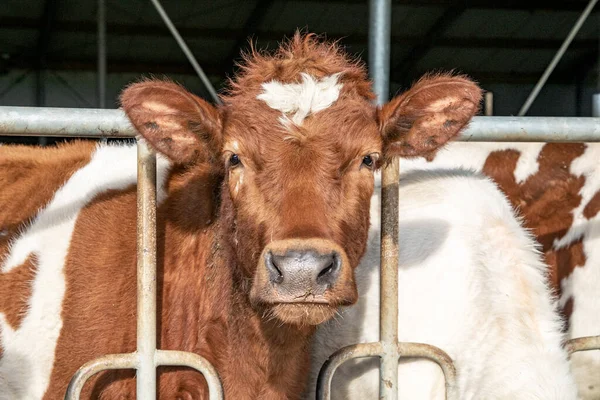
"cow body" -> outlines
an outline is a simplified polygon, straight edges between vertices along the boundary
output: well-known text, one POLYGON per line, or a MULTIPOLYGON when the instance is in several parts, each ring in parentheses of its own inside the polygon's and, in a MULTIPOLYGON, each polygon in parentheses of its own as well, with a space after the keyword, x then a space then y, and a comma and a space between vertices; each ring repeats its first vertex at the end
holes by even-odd
MULTIPOLYGON (((375 107, 365 68, 333 44, 320 42, 314 35, 296 35, 271 55, 251 51, 225 94, 222 105, 216 108, 171 81, 146 80, 129 86, 121 96, 122 107, 142 138, 160 154, 157 223, 158 348, 188 351, 201 355, 217 368, 227 399, 292 399, 301 397, 308 378, 310 339, 317 325, 333 317, 340 306, 353 304, 358 299, 354 271, 366 247, 369 225, 369 202, 374 188, 374 172, 390 157, 430 154, 457 135, 478 109, 481 95, 479 87, 464 77, 440 74, 424 77, 412 89, 382 107, 375 107)), ((54 148, 0 147, 0 398, 15 400, 60 399, 77 367, 103 354, 134 352, 136 335, 136 217, 135 152, 132 146, 97 146, 88 142, 75 142, 54 148)), ((207 399, 207 386, 200 374, 184 368, 159 368, 158 391, 161 398, 207 399)), ((97 374, 84 389, 84 398, 131 399, 135 392, 134 371, 110 371, 97 374)))
MULTIPOLYGON (((97 146, 78 143, 57 149, 37 150, 39 158, 53 159, 25 169, 32 190, 22 191, 23 197, 10 198, 11 204, 27 204, 39 186, 51 192, 47 182, 40 180, 46 171, 56 172, 62 165, 66 179, 54 187, 54 195, 39 203, 29 205, 33 218, 29 226, 16 227, 3 237, 5 244, 10 242, 9 257, 4 259, 1 294, 4 304, 16 300, 20 303, 2 311, 2 357, 0 361, 0 398, 8 400, 23 399, 61 399, 72 374, 84 363, 101 355, 134 351, 136 336, 136 188, 136 146, 97 146), (70 160, 60 159, 66 152, 70 160)), ((279 326, 277 321, 266 321, 240 304, 232 294, 231 275, 210 253, 215 246, 213 196, 217 179, 209 174, 185 177, 172 170, 162 157, 159 163, 158 219, 159 286, 158 307, 161 311, 158 346, 164 349, 183 349, 201 354, 218 369, 229 396, 236 398, 285 398, 286 394, 266 384, 270 379, 286 386, 289 394, 301 392, 305 382, 295 380, 300 368, 306 369, 306 342, 286 343, 286 335, 300 338, 307 327, 279 326), (282 352, 265 342, 282 342, 282 352), (189 202, 190 191, 195 192, 196 203, 189 202), (183 219, 193 212, 194 219, 183 219)), ((190 370, 163 368, 159 376, 160 397, 169 399, 176 395, 195 399, 204 398, 206 386, 200 374, 190 370)), ((136 393, 132 371, 108 371, 92 377, 81 398, 122 398, 136 393)), ((2 172, 17 177, 24 164, 15 162, 13 169, 3 168, 2 172)), ((31 154, 31 149, 15 148, 12 157, 31 154)))
MULTIPOLYGON (((546 277, 546 267, 535 248, 534 240, 522 228, 505 198, 492 182, 480 175, 465 171, 414 171, 402 174, 400 183, 399 228, 399 341, 429 343, 446 351, 453 360, 457 369, 458 399, 576 399, 576 390, 565 351, 562 347, 562 326, 546 277)), ((379 224, 379 198, 375 196, 371 207, 373 222, 367 253, 356 272, 359 285, 359 302, 341 312, 341 316, 319 328, 314 340, 313 361, 315 367, 310 387, 314 388, 318 367, 336 349, 353 343, 378 341, 379 335, 379 224)), ((427 360, 401 359, 399 369, 398 393, 400 399, 445 399, 444 374, 437 365, 427 360)), ((351 360, 340 367, 333 378, 333 398, 354 399, 376 398, 378 394, 378 358, 351 360)))
MULTIPOLYGON (((600 174, 597 164, 600 148, 597 144, 491 143, 452 143, 432 157, 424 158, 402 159, 400 165, 402 173, 412 173, 425 170, 461 173, 469 171, 485 174, 495 182, 522 219, 523 225, 534 235, 548 268, 547 273, 552 295, 557 298, 559 311, 563 318, 563 328, 566 332, 565 339, 600 335, 600 302, 597 292, 600 282, 600 259, 598 237, 598 212, 600 204, 600 174)), ((600 399, 600 354, 593 351, 574 353, 571 357, 571 369, 577 382, 579 396, 584 399, 600 399)), ((376 315, 378 311, 378 282, 372 282, 364 290, 369 292, 376 291, 369 299, 373 299, 362 307, 370 310, 363 315, 376 315)), ((377 341, 378 335, 368 330, 368 334, 356 334, 344 344, 365 341, 377 341)), ((400 334, 409 328, 414 320, 400 320, 399 325, 400 334)), ((328 326, 323 339, 316 338, 324 342, 337 334, 328 326)), ((377 249, 373 246, 365 260, 378 257, 377 249)), ((361 370, 372 374, 375 367, 372 363, 361 370)), ((361 321, 359 325, 373 326, 374 321, 361 321)), ((472 217, 468 209, 462 217, 466 220, 472 217)), ((356 387, 369 380, 358 380, 356 387)), ((505 337, 497 337, 496 342, 502 342, 505 337)), ((512 350, 525 350, 521 345, 512 350)), ((349 319, 355 318, 354 312, 346 311, 353 315, 349 319)), ((401 204, 407 200, 401 197, 401 204)), ((423 338, 414 340, 426 342, 423 338)), ((401 278, 401 297, 403 283, 401 278)), ((377 380, 373 374, 370 379, 377 380)))
MULTIPOLYGON (((541 246, 545 261, 549 267, 549 275, 553 290, 558 297, 560 309, 566 323, 567 339, 600 335, 600 298, 597 291, 600 286, 600 214, 600 169, 597 164, 600 153, 600 145, 593 143, 582 144, 542 143, 452 143, 449 147, 441 150, 431 162, 421 158, 402 161, 402 168, 407 171, 415 169, 465 169, 481 172, 493 179, 505 194, 513 206, 523 218, 524 226, 530 229, 541 246)), ((571 360, 572 368, 577 381, 580 396, 585 399, 600 399, 600 351, 573 353, 571 360)))

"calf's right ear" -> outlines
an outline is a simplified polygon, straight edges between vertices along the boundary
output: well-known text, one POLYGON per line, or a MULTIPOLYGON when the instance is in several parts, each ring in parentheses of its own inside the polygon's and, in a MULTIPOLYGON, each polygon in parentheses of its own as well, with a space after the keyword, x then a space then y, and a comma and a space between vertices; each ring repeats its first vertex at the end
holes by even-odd
POLYGON ((121 95, 121 105, 131 122, 142 136, 148 141, 151 146, 174 162, 180 164, 186 164, 198 161, 215 159, 220 149, 222 138, 222 123, 219 111, 207 102, 194 95, 175 83, 157 80, 150 80, 133 84, 125 89, 121 95))

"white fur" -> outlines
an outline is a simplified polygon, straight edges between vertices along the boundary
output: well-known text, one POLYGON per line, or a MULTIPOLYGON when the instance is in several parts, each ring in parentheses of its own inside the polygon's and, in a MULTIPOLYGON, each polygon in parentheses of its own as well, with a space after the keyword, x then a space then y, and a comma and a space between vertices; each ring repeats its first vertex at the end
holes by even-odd
MULTIPOLYGON (((545 279, 545 267, 534 247, 534 241, 520 225, 506 199, 488 179, 466 172, 421 172, 406 174, 401 182, 400 197, 399 340, 429 343, 444 349, 454 360, 458 371, 459 399, 575 399, 576 388, 570 373, 566 353, 561 347, 561 325, 545 279)), ((358 269, 359 303, 343 311, 341 317, 320 328, 315 339, 311 388, 315 385, 316 372, 328 355, 344 345, 378 340, 379 276, 379 221, 378 200, 375 196, 372 203, 372 226, 367 253, 358 269)), ((440 368, 428 361, 401 360, 399 372, 399 399, 444 399, 444 380, 440 368)), ((333 392, 336 399, 369 399, 378 397, 377 359, 364 359, 343 364, 334 377, 333 392)))
MULTIPOLYGON (((564 305, 572 296, 574 301, 573 312, 570 319, 568 338, 596 335, 600 334, 600 255, 600 214, 589 220, 582 213, 590 199, 600 190, 600 167, 598 163, 600 156, 600 144, 588 142, 585 152, 571 163, 570 172, 575 175, 585 177, 585 183, 579 193, 582 199, 578 207, 572 211, 573 223, 565 236, 554 243, 554 249, 565 248, 582 237, 586 263, 583 267, 577 267, 573 275, 561 284, 562 292, 559 304, 564 305)), ((423 159, 401 160, 401 171, 408 171, 418 169, 448 169, 465 168, 477 171, 482 171, 486 159, 491 152, 513 149, 521 154, 518 161, 515 176, 518 183, 522 183, 530 176, 536 173, 539 166, 537 158, 544 144, 540 143, 462 143, 454 142, 442 149, 431 163, 423 159)), ((573 354, 571 361, 572 367, 579 385, 579 395, 586 400, 600 400, 600 350, 573 354)))
MULTIPOLYGON (((0 364, 0 400, 41 399, 47 389, 54 361, 56 344, 62 327, 61 309, 65 290, 64 266, 75 224, 80 211, 99 194, 109 190, 119 190, 135 184, 137 171, 135 146, 110 146, 98 146, 89 163, 73 174, 63 187, 58 190, 48 205, 39 211, 34 220, 11 244, 8 256, 0 266, 0 272, 7 272, 23 263, 31 255, 37 255, 37 271, 32 284, 32 294, 29 300, 27 311, 18 329, 13 329, 7 322, 4 314, 0 312, 0 344, 4 351, 0 364)), ((159 200, 164 199, 165 193, 163 188, 169 163, 162 156, 159 160, 159 200)))
POLYGON ((262 84, 263 92, 257 96, 257 99, 265 101, 269 107, 281 111, 283 115, 281 120, 284 125, 289 124, 289 115, 291 115, 291 122, 297 125, 301 125, 304 119, 311 114, 316 113, 329 107, 338 99, 340 91, 343 85, 338 83, 339 73, 327 76, 319 80, 306 73, 301 73, 302 82, 295 84, 284 84, 275 80, 262 84))

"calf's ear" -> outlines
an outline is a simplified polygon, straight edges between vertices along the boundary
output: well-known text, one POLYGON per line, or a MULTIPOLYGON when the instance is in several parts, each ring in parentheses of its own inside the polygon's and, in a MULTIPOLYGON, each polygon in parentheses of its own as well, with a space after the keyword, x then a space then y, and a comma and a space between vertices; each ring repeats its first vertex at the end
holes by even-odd
POLYGON ((429 156, 458 134, 478 111, 481 98, 481 89, 474 82, 463 76, 454 76, 446 74, 424 76, 406 92, 394 98, 378 110, 378 121, 384 144, 384 156, 388 158, 396 156, 408 157, 429 156))
POLYGON ((205 160, 215 160, 220 148, 222 137, 222 125, 220 113, 217 109, 205 101, 194 95, 175 83, 157 80, 150 80, 133 84, 126 88, 121 95, 121 106, 134 126, 150 145, 176 163, 185 164, 205 160))

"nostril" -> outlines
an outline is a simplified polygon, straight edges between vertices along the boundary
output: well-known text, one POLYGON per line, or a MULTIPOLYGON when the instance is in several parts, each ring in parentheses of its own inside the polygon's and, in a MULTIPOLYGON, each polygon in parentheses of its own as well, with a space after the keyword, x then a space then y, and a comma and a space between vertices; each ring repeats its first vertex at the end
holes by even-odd
POLYGON ((320 272, 317 277, 317 279, 321 278, 332 272, 335 266, 333 262, 331 264, 321 271, 320 272))
POLYGON ((271 283, 279 284, 283 282, 283 274, 276 264, 273 256, 271 252, 267 252, 265 255, 265 264, 269 274, 269 279, 271 283))
POLYGON ((340 258, 337 253, 332 253, 329 259, 330 262, 318 273, 316 281, 317 281, 317 284, 322 285, 330 286, 334 284, 338 277, 340 268, 341 262, 340 258))

